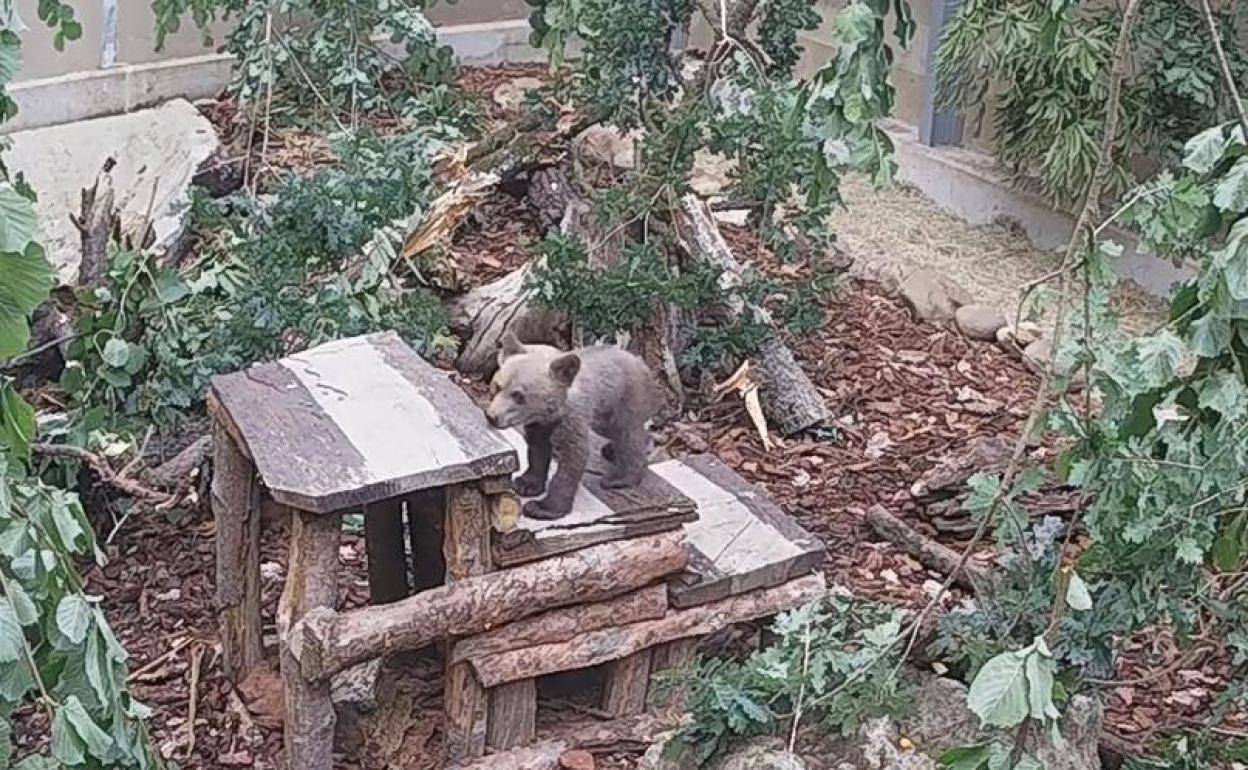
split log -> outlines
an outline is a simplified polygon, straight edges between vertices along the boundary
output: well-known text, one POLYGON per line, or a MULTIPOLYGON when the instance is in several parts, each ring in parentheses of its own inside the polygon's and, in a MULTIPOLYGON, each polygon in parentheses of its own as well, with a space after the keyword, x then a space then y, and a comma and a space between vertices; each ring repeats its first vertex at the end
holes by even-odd
MULTIPOLYGON (((924 535, 878 504, 866 510, 866 519, 874 531, 882 537, 900 546, 926 567, 946 575, 953 574, 961 560, 961 554, 924 535)), ((959 585, 976 593, 980 593, 989 587, 992 581, 991 573, 978 564, 969 561, 959 570, 954 582, 959 585)))
POLYGON ((676 231, 691 259, 703 262, 721 271, 719 279, 729 314, 735 318, 744 316, 768 329, 758 348, 758 371, 763 381, 761 397, 763 407, 776 430, 785 435, 791 435, 828 420, 830 413, 820 394, 781 339, 769 314, 765 309, 743 300, 736 291, 744 282, 744 270, 733 254, 705 203, 691 194, 683 197, 676 221, 676 231))
POLYGON ((547 643, 566 641, 580 633, 647 620, 660 618, 667 612, 667 592, 665 584, 655 584, 604 602, 581 604, 535 615, 460 641, 456 646, 452 661, 457 662, 547 643))
POLYGON ((78 272, 78 286, 85 288, 92 288, 102 283, 106 275, 108 264, 108 250, 119 225, 119 218, 115 200, 114 184, 111 173, 115 165, 114 158, 107 158, 91 187, 82 189, 80 195, 80 212, 70 217, 81 237, 81 259, 78 272))
POLYGON ((337 602, 337 575, 341 522, 337 516, 316 514, 292 510, 289 558, 285 586, 279 602, 276 621, 281 648, 280 664, 284 693, 284 744, 289 767, 313 770, 333 770, 333 744, 336 721, 329 680, 311 681, 305 678, 297 660, 292 654, 291 626, 308 613, 322 607, 330 612, 337 602))
POLYGON ((646 699, 650 678, 652 658, 652 649, 644 649, 620 659, 612 661, 607 664, 602 706, 604 711, 615 717, 633 716, 643 712, 646 705, 646 699))
POLYGON ((688 559, 680 532, 600 545, 574 554, 475 577, 433 589, 389 605, 358 609, 341 614, 327 609, 312 611, 292 634, 295 653, 309 679, 320 680, 355 664, 386 653, 414 650, 443 637, 471 635, 554 608, 588 602, 601 601, 641 587, 684 568, 688 559))
POLYGON ((216 602, 223 668, 228 679, 236 683, 241 682, 263 659, 261 627, 260 556, 260 513, 256 505, 259 493, 253 464, 219 423, 214 423, 214 471, 211 489, 211 505, 216 527, 216 602))
POLYGON ((471 662, 483 685, 491 688, 505 683, 559 672, 586 668, 633 654, 665 642, 706 635, 735 624, 779 613, 819 599, 827 592, 822 574, 814 574, 779 586, 684 610, 670 610, 663 618, 589 632, 567 641, 536 646, 475 659, 471 662))

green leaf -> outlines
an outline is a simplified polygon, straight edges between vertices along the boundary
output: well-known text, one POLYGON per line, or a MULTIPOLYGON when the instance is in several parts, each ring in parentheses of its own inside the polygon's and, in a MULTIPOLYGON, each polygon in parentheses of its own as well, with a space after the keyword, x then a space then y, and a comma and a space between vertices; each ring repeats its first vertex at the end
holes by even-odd
POLYGON ((117 337, 112 337, 105 345, 101 354, 103 362, 111 367, 119 369, 125 367, 130 355, 130 348, 127 342, 117 337))
POLYGON ((62 770, 62 767, 51 757, 44 755, 36 754, 25 758, 12 768, 15 770, 62 770))
MULTIPOLYGON (((11 357, 25 350, 29 337, 29 317, 48 295, 53 281, 51 269, 40 247, 34 243, 20 252, 0 252, 0 359, 11 357)), ((5 190, 4 186, 0 185, 0 195, 5 190)), ((4 217, 4 210, 0 208, 0 217, 4 217)), ((0 207, 4 198, 0 197, 0 207)))
POLYGON ((24 659, 26 642, 21 623, 12 603, 8 597, 0 597, 0 663, 10 663, 24 659))
POLYGON ((1192 349, 1197 355, 1213 358, 1221 355, 1230 344, 1232 335, 1232 328, 1229 321, 1215 316, 1211 313, 1207 314, 1192 322, 1190 328, 1190 341, 1192 349))
POLYGON ((1020 723, 1028 715, 1028 693, 1025 658, 1021 658, 1014 652, 1006 652, 993 657, 979 671, 968 690, 967 705, 981 720, 984 724, 999 727, 1011 727, 1020 723))
POLYGON ((1203 562, 1204 556, 1204 552, 1197 541, 1189 536, 1181 536, 1175 540, 1175 555, 1178 560, 1190 564, 1199 564, 1203 562))
POLYGON ((99 758, 105 758, 113 744, 111 737, 96 724, 77 696, 70 695, 66 700, 60 712, 66 714, 73 729, 92 756, 99 758))
POLYGON ((1092 609, 1092 601, 1089 590, 1085 582, 1078 573, 1072 571, 1065 598, 1068 605, 1071 609, 1078 611, 1086 611, 1092 609))
POLYGON ((75 645, 82 644, 91 625, 92 617, 92 610, 90 604, 81 596, 77 594, 69 594, 62 598, 57 607, 56 614, 57 627, 66 638, 75 645))
POLYGON ((969 746, 957 747, 945 751, 937 759, 938 764, 948 770, 977 770, 987 763, 989 754, 989 746, 985 744, 969 746))
POLYGON ((1227 212, 1242 213, 1248 209, 1248 156, 1240 158, 1215 185, 1213 202, 1216 207, 1227 212))
POLYGON ((82 551, 79 541, 87 532, 79 515, 80 511, 75 496, 59 490, 57 494, 52 495, 51 504, 51 509, 53 520, 64 547, 72 552, 78 553, 82 551))
POLYGON ((9 580, 7 587, 8 595, 13 607, 18 623, 23 626, 29 626, 35 624, 39 618, 38 609, 29 595, 20 583, 14 580, 9 580))
POLYGON ((1027 656, 1025 664, 1028 687, 1028 699, 1030 715, 1035 720, 1055 719, 1061 717, 1052 700, 1055 664, 1052 657, 1037 650, 1027 656))
POLYGON ((1222 126, 1216 126, 1202 132, 1189 140, 1185 146, 1184 165, 1198 174, 1208 174, 1222 158, 1229 144, 1229 141, 1222 126))
POLYGON ((38 236, 38 218, 33 203, 19 192, 11 182, 0 182, 0 252, 22 254, 26 252, 27 248, 38 236))
POLYGON ((34 438, 36 426, 35 410, 12 386, 11 382, 0 380, 0 448, 6 448, 19 458, 24 459, 29 456, 30 445, 34 438))
POLYGON ((190 289, 185 281, 175 272, 171 270, 164 269, 157 273, 155 283, 155 290, 157 298, 164 304, 171 304, 183 299, 190 294, 190 289))
POLYGON ((1210 376, 1201 386, 1199 394, 1198 404, 1201 408, 1214 410, 1227 419, 1234 420, 1242 419, 1248 411, 1248 388, 1236 373, 1228 371, 1220 371, 1210 376))
MULTIPOLYGON (((86 758, 86 750, 85 741, 80 738, 68 713, 68 703, 58 708, 53 719, 51 731, 51 752, 53 757, 63 765, 72 766, 83 764, 86 758)), ((78 702, 76 696, 70 696, 74 701, 78 702)))
POLYGON ((1149 387, 1158 387, 1168 382, 1174 375, 1184 352, 1183 341, 1168 329, 1152 335, 1141 338, 1136 344, 1141 366, 1141 375, 1149 387))
POLYGON ((1229 572, 1239 569, 1248 555, 1248 511, 1241 511, 1230 518, 1218 534, 1213 546, 1211 554, 1214 566, 1220 571, 1229 572))

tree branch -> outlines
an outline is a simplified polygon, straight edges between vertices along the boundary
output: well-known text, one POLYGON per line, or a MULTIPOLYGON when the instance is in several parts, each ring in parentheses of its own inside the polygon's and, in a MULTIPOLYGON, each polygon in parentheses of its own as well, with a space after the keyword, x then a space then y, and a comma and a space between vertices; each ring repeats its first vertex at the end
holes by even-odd
POLYGON ((1245 112, 1242 101, 1221 42, 1221 38, 1209 0, 1201 0, 1202 11, 1210 34, 1210 38, 1218 60, 1223 81, 1232 98, 1243 136, 1243 141, 1248 144, 1248 116, 1245 112))

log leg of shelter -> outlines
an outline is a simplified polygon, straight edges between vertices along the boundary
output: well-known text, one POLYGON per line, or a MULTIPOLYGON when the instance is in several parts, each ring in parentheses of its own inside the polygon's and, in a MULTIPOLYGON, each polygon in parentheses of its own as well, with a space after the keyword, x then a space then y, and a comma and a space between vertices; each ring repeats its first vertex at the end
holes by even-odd
POLYGON ((645 710, 647 689, 650 678, 652 655, 652 649, 646 649, 607 664, 602 709, 613 717, 633 716, 641 713, 645 710))
MULTIPOLYGON (((443 549, 447 584, 490 572, 492 568, 490 545, 490 506, 487 498, 477 484, 464 484, 449 489, 447 493, 443 549)), ((453 759, 464 759, 483 755, 486 747, 490 697, 468 664, 450 662, 447 669, 444 696, 448 755, 453 759)), ((448 644, 448 662, 453 658, 454 641, 448 644)))
POLYGON ((261 629, 259 568, 260 528, 259 491, 253 463, 219 419, 214 424, 214 472, 211 488, 211 504, 216 526, 216 598, 224 669, 228 678, 237 683, 262 661, 263 653, 261 629))
POLYGON ((277 621, 281 652, 280 662, 285 704, 284 742, 289 767, 304 770, 333 770, 332 752, 336 719, 328 680, 310 681, 303 676, 300 665, 291 651, 292 636, 289 629, 311 610, 320 607, 335 608, 337 594, 337 572, 341 522, 337 515, 317 514, 292 510, 290 552, 286 583, 278 608, 277 621))

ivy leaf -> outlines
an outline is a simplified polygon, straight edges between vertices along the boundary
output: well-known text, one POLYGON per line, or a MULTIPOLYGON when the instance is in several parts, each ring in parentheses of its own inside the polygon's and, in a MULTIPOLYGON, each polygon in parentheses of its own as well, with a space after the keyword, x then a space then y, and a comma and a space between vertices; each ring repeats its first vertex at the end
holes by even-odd
POLYGON ((1215 185, 1213 201, 1216 207, 1227 212, 1242 213, 1248 209, 1248 156, 1240 158, 1215 185))
POLYGON ((981 720, 985 725, 1008 728, 1019 724, 1028 714, 1028 689, 1024 658, 1012 651, 999 654, 985 663, 976 676, 968 692, 967 705, 981 720))
POLYGON ((90 604, 81 596, 77 594, 67 594, 59 603, 56 612, 57 627, 71 643, 77 645, 83 643, 92 620, 92 612, 90 604))
POLYGON ((1065 598, 1068 605, 1071 609, 1078 611, 1086 611, 1092 609, 1092 599, 1086 583, 1078 573, 1072 571, 1065 598))
POLYGON ((1198 174, 1208 174, 1222 158, 1229 144, 1222 126, 1214 126, 1189 139, 1185 146, 1184 165, 1198 174))
MULTIPOLYGON (((29 337, 28 317, 48 295, 53 281, 51 269, 41 249, 37 244, 31 243, 28 248, 17 252, 0 252, 0 358, 12 357, 25 350, 29 337)), ((4 186, 0 184, 0 206, 2 208, 4 186)), ((0 218, 6 215, 0 207, 0 218)), ((7 237, 13 237, 14 233, 10 231, 7 237)))
POLYGON ((23 659, 26 642, 21 623, 12 603, 8 597, 2 597, 0 601, 0 663, 11 663, 23 659))
POLYGON ((1164 330, 1159 333, 1141 338, 1136 345, 1140 361, 1140 372, 1149 387, 1159 387, 1169 381, 1174 376, 1184 351, 1184 345, 1181 339, 1170 330, 1164 330))

